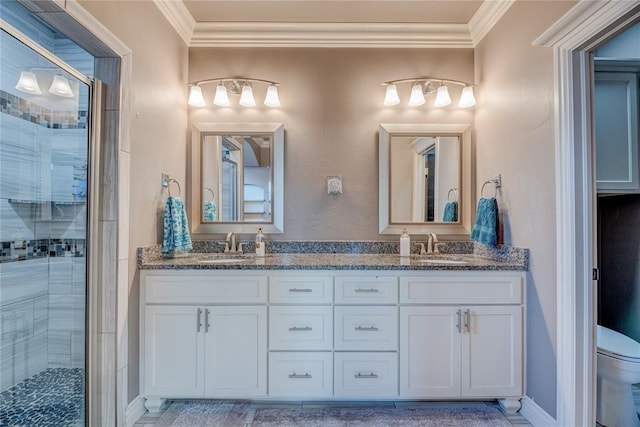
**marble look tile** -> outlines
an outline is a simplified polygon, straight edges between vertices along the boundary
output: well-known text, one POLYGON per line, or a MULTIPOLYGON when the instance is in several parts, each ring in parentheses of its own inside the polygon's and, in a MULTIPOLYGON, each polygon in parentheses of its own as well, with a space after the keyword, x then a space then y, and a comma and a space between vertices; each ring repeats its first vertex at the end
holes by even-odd
POLYGON ((33 299, 29 299, 11 304, 4 305, 0 311, 0 323, 1 327, 0 344, 3 348, 25 340, 33 336, 34 330, 34 308, 33 299))
POLYGON ((126 411, 128 404, 128 369, 125 367, 117 371, 116 386, 117 392, 116 413, 117 427, 126 427, 126 411))
POLYGON ((40 334, 32 338, 4 348, 0 349, 0 391, 4 391, 19 382, 33 375, 46 367, 47 363, 47 339, 46 334, 40 334))
POLYGON ((23 240, 31 240, 35 238, 35 205, 23 203, 11 203, 3 197, 0 201, 0 220, 2 225, 0 228, 0 241, 23 240))
POLYGON ((48 338, 46 333, 43 333, 36 335, 26 343, 27 374, 30 377, 47 368, 48 366, 48 338))
POLYGON ((2 279, 0 282, 0 305, 5 306, 3 305, 15 302, 44 295, 48 292, 48 260, 44 258, 11 263, 0 263, 0 276, 2 279))
POLYGON ((79 295, 77 294, 86 295, 86 257, 73 257, 72 260, 72 280, 73 294, 79 295))
POLYGON ((71 360, 71 368, 85 368, 85 331, 72 331, 71 334, 71 352, 70 356, 71 360))
POLYGON ((83 295, 49 295, 49 331, 80 331, 84 330, 85 324, 85 316, 84 312, 85 306, 85 299, 83 295))
POLYGON ((34 334, 46 333, 48 329, 48 312, 49 300, 48 296, 44 295, 42 297, 34 298, 33 302, 34 310, 34 334))
POLYGON ((100 228, 102 244, 100 251, 102 258, 101 264, 100 279, 101 283, 99 287, 101 293, 99 297, 100 316, 99 331, 103 333, 116 333, 116 315, 117 267, 117 251, 116 247, 117 235, 117 221, 100 221, 100 228))
POLYGON ((112 426, 116 424, 115 413, 116 415, 116 369, 115 367, 116 363, 115 354, 116 350, 115 339, 115 334, 111 333, 99 333, 100 353, 106 356, 100 359, 101 366, 99 368, 101 381, 98 398, 101 402, 101 408, 102 414, 101 418, 103 425, 112 426))
POLYGON ((131 153, 131 123, 134 116, 133 107, 133 102, 131 102, 131 94, 133 85, 131 84, 132 76, 132 54, 130 53, 121 57, 121 72, 120 76, 122 83, 120 97, 121 95, 120 104, 121 112, 120 116, 122 119, 119 124, 119 149, 125 152, 131 153))
POLYGON ((95 58, 95 71, 96 77, 100 79, 106 86, 106 90, 103 96, 103 104, 105 110, 118 110, 120 102, 120 75, 121 69, 120 64, 121 62, 119 58, 95 58))
POLYGON ((65 331, 49 331, 48 333, 48 342, 47 346, 48 354, 48 367, 53 368, 71 368, 71 332, 65 331))
POLYGON ((101 220, 118 221, 118 202, 117 193, 118 171, 118 135, 117 124, 119 119, 118 115, 118 111, 106 111, 103 123, 103 140, 100 149, 100 156, 101 160, 99 182, 101 191, 100 198, 100 210, 98 218, 101 220))
POLYGON ((129 259, 129 238, 130 216, 129 211, 130 203, 129 199, 130 195, 130 154, 121 150, 119 154, 118 171, 119 176, 118 181, 119 214, 118 219, 118 260, 129 259))
POLYGON ((128 260, 119 260, 118 265, 117 312, 117 327, 116 331, 117 353, 117 368, 121 369, 128 364, 128 337, 129 285, 128 278, 129 274, 128 269, 129 264, 128 260))
POLYGON ((64 295, 66 296, 72 294, 73 290, 72 277, 72 269, 73 265, 72 262, 73 258, 59 257, 49 258, 49 295, 64 295))

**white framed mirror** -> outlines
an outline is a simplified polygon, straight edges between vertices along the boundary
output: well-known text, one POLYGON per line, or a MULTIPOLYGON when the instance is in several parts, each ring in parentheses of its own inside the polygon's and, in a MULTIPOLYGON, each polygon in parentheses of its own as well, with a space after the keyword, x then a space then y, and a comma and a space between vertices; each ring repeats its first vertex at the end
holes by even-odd
POLYGON ((403 229, 407 229, 409 233, 418 234, 435 233, 444 235, 459 236, 470 234, 472 223, 472 212, 473 188, 471 180, 471 146, 470 125, 464 124, 379 124, 379 233, 384 234, 401 234, 403 229))
POLYGON ((191 221, 192 234, 239 233, 255 233, 259 226, 266 233, 275 234, 283 232, 284 168, 284 128, 282 123, 225 123, 199 122, 192 125, 191 149, 191 168, 189 188, 191 221))

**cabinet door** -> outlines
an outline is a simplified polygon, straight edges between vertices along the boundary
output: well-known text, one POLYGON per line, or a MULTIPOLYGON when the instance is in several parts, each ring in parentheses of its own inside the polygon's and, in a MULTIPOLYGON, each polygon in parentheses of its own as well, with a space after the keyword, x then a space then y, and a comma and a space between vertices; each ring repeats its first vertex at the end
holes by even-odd
POLYGON ((217 306, 204 308, 205 312, 205 367, 206 397, 253 397, 266 396, 266 378, 267 348, 266 344, 267 330, 266 306, 217 306))
POLYGON ((446 398, 460 396, 460 354, 461 336, 458 325, 458 308, 449 306, 433 307, 400 307, 400 396, 405 397, 427 398, 431 397, 446 398))
POLYGON ((522 359, 523 355, 522 306, 483 306, 481 307, 467 307, 463 309, 462 373, 462 397, 521 397, 523 393, 523 366, 522 359), (466 323, 470 324, 468 328, 463 327, 466 323))
POLYGON ((145 336, 144 340, 145 360, 145 394, 149 396, 168 397, 200 397, 204 395, 204 339, 202 321, 203 312, 201 308, 194 306, 145 306, 145 336))
POLYGON ((638 170, 638 97, 637 92, 638 78, 635 73, 600 73, 595 74, 594 112, 596 157, 596 180, 597 190, 604 192, 635 192, 639 191, 638 170))

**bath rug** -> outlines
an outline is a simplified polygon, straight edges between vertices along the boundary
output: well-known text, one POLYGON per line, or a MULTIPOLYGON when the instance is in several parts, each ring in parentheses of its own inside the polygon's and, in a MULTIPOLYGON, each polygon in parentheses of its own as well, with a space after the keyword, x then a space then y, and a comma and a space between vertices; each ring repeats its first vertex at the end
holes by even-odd
POLYGON ((261 408, 257 409, 250 427, 253 427, 398 427, 511 427, 511 424, 497 408, 488 407, 484 408, 440 408, 426 407, 404 408, 368 407, 328 408, 261 408))
POLYGON ((154 427, 244 427, 251 419, 247 419, 252 412, 252 408, 250 402, 238 401, 202 400, 204 401, 175 401, 158 420, 154 427))

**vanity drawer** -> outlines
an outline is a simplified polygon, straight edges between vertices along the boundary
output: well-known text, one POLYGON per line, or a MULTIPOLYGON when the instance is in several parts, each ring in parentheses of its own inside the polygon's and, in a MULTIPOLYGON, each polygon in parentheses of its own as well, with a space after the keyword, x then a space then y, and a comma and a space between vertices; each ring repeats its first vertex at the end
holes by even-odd
POLYGON ((272 303, 323 304, 331 304, 333 301, 333 277, 329 276, 321 276, 317 277, 270 277, 269 300, 272 303))
POLYGON ((270 306, 269 311, 269 341, 271 350, 331 350, 333 342, 333 311, 331 306, 270 306))
POLYGON ((146 303, 195 304, 214 304, 235 303, 246 304, 267 302, 267 276, 207 276, 201 275, 163 276, 147 275, 146 280, 146 303))
POLYGON ((388 398, 398 395, 398 353, 368 353, 334 353, 334 393, 336 397, 383 397, 388 398))
POLYGON ((398 347, 398 307, 376 306, 372 307, 354 306, 335 306, 335 350, 368 351, 395 351, 398 347))
POLYGON ((398 277, 375 277, 335 277, 335 300, 336 304, 396 304, 398 300, 398 277))
POLYGON ((330 397, 333 392, 333 358, 331 352, 307 352, 303 353, 295 352, 270 352, 269 357, 269 387, 268 396, 273 397, 287 397, 291 398, 306 397, 330 397))
POLYGON ((400 277, 400 303, 437 304, 522 304, 522 277, 518 275, 463 277, 400 277))

